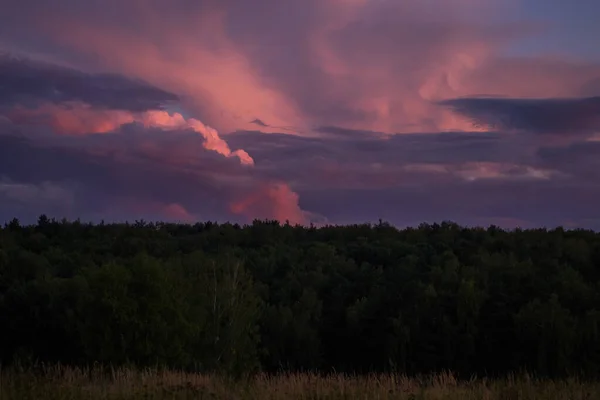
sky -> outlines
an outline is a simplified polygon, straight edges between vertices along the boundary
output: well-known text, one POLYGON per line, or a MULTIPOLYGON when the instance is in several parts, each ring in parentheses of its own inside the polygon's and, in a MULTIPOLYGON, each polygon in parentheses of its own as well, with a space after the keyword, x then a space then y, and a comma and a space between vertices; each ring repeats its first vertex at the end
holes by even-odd
POLYGON ((260 218, 306 225, 348 224, 383 221, 402 227, 449 220, 468 226, 499 226, 506 229, 544 227, 600 229, 600 50, 598 46, 600 1, 588 0, 398 0, 3 0, 0 16, 0 222, 15 218, 34 223, 39 215, 96 222, 135 220, 185 222, 207 221, 247 223, 260 218))

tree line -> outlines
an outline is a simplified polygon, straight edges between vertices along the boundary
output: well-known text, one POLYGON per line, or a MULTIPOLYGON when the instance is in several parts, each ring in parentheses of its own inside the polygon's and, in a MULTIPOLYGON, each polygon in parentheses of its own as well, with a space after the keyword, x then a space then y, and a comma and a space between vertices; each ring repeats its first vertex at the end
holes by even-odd
POLYGON ((58 221, 41 216, 35 225, 23 226, 15 219, 0 229, 0 363, 6 365, 27 360, 83 365, 98 363, 117 365, 158 366, 205 372, 214 371, 239 375, 258 371, 389 372, 416 374, 451 370, 459 374, 498 375, 525 370, 545 376, 600 374, 600 234, 589 230, 539 229, 505 231, 497 227, 468 228, 449 222, 398 229, 384 222, 346 226, 304 227, 259 220, 247 225, 206 223, 184 224, 135 222, 116 224, 58 221))

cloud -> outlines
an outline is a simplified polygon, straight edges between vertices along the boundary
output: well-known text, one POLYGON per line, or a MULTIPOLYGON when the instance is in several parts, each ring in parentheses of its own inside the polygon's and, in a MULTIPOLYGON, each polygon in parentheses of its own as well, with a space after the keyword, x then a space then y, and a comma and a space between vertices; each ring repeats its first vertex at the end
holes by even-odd
POLYGON ((254 120, 249 123, 251 123, 257 125, 261 127, 268 127, 270 126, 261 120, 259 119, 254 119, 254 120))
POLYGON ((167 130, 179 129, 180 130, 190 129, 200 134, 204 139, 204 146, 207 150, 211 150, 228 157, 234 156, 238 158, 243 165, 254 165, 254 161, 245 150, 241 150, 231 151, 227 143, 221 138, 216 130, 209 126, 204 125, 201 121, 193 118, 186 120, 181 114, 175 113, 172 115, 163 111, 152 111, 142 114, 141 121, 145 127, 156 127, 167 130))
POLYGON ((30 205, 40 205, 44 206, 49 203, 68 205, 73 203, 73 197, 71 192, 63 187, 53 182, 45 181, 38 184, 12 182, 6 178, 0 179, 0 194, 8 199, 22 203, 26 203, 30 205))
POLYGON ((553 146, 547 145, 539 147, 538 154, 542 165, 553 168, 559 169, 587 183, 587 185, 594 186, 600 185, 600 142, 596 141, 578 141, 565 146, 553 146))
MULTIPOLYGON (((7 0, 0 16, 0 49, 30 58, 5 58, 0 64, 0 82, 7 94, 0 103, 0 174, 12 184, 41 188, 46 181, 70 191, 73 200, 68 209, 56 211, 76 217, 128 219, 135 217, 189 220, 249 221, 254 218, 273 218, 298 223, 329 221, 335 223, 372 221, 381 217, 399 225, 451 218, 463 223, 546 224, 596 225, 599 217, 594 201, 600 194, 595 145, 587 141, 597 130, 597 102, 600 65, 589 60, 575 61, 530 51, 528 57, 515 56, 514 48, 522 41, 547 32, 543 26, 517 16, 521 1, 467 0, 428 1, 314 0, 299 1, 175 0, 170 2, 122 0, 115 8, 104 0, 7 0)), ((41 208, 5 195, 0 201, 0 217, 32 213, 41 208)))
POLYGON ((376 133, 347 131, 340 129, 330 129, 335 135, 316 137, 303 137, 280 134, 265 135, 257 132, 240 132, 228 135, 229 142, 235 146, 243 147, 253 155, 261 172, 271 178, 294 183, 296 187, 313 186, 335 188, 368 188, 387 187, 415 182, 434 184, 440 179, 485 175, 484 170, 497 169, 499 174, 512 179, 517 175, 528 175, 527 168, 537 169, 537 151, 539 143, 531 142, 528 138, 495 133, 462 132, 448 133, 431 133, 388 136, 384 137, 376 133))
POLYGON ((567 220, 584 227, 599 226, 594 218, 599 214, 591 199, 600 193, 596 151, 582 142, 580 148, 590 154, 578 164, 572 162, 579 154, 564 156, 565 146, 556 146, 553 151, 562 153, 560 158, 547 156, 546 142, 534 137, 501 133, 462 132, 397 135, 384 140, 377 134, 369 136, 337 129, 338 135, 314 138, 275 134, 264 135, 257 132, 240 132, 228 136, 230 142, 247 148, 256 159, 258 172, 270 179, 293 183, 303 208, 324 216, 336 223, 355 223, 384 219, 401 226, 451 219, 467 224, 477 225, 493 223, 505 227, 514 227, 516 223, 523 227, 560 225, 567 220))
POLYGON ((105 133, 117 131, 120 127, 127 124, 138 123, 147 128, 157 128, 167 131, 179 131, 190 130, 200 135, 204 140, 203 146, 208 150, 214 151, 226 157, 237 157, 243 165, 254 165, 254 160, 242 149, 231 151, 227 143, 221 138, 216 130, 196 119, 192 118, 186 120, 181 114, 157 110, 153 110, 137 113, 120 110, 101 110, 95 109, 86 104, 70 103, 66 105, 45 104, 35 109, 16 108, 7 113, 9 119, 16 124, 50 126, 55 132, 63 134, 86 134, 105 133))
POLYGON ((293 106, 276 91, 261 84, 253 73, 246 57, 237 50, 235 44, 226 36, 223 11, 212 2, 200 2, 197 8, 180 4, 163 9, 157 5, 126 2, 120 5, 121 12, 135 16, 127 23, 115 25, 117 18, 106 11, 104 4, 93 2, 84 7, 64 1, 48 9, 41 3, 36 8, 40 13, 22 16, 27 20, 36 21, 38 27, 52 38, 51 42, 61 41, 63 47, 77 50, 82 57, 83 62, 72 61, 90 68, 101 68, 139 77, 154 84, 179 94, 189 107, 195 110, 201 119, 222 130, 231 130, 255 118, 259 117, 275 125, 283 125, 283 121, 295 121, 293 106))
POLYGON ((68 134, 108 133, 117 130, 123 125, 136 122, 148 127, 156 127, 166 130, 192 130, 203 137, 205 149, 216 151, 226 157, 236 156, 243 165, 253 165, 253 159, 243 150, 232 151, 216 130, 195 118, 186 119, 179 113, 170 113, 161 109, 168 103, 175 101, 178 97, 148 85, 116 75, 102 74, 89 74, 51 64, 16 58, 7 55, 0 57, 0 87, 6 90, 4 117, 16 124, 25 124, 49 126, 57 133, 68 134))
POLYGON ((589 135, 600 130, 600 97, 591 97, 587 98, 572 98, 564 99, 560 98, 542 99, 508 98, 462 98, 440 101, 441 105, 448 107, 460 114, 467 116, 476 125, 482 125, 489 129, 500 130, 515 130, 540 134, 561 135, 589 135))
POLYGON ((576 221, 576 226, 595 229, 600 228, 599 221, 600 213, 594 201, 600 194, 600 187, 575 181, 564 181, 560 182, 544 180, 530 181, 483 180, 472 182, 457 182, 439 181, 431 184, 412 185, 366 189, 356 188, 332 190, 325 188, 306 189, 300 192, 305 207, 323 215, 338 223, 360 223, 366 220, 374 221, 380 218, 391 222, 398 226, 415 226, 422 222, 439 222, 445 220, 452 220, 467 225, 487 225, 504 219, 503 227, 515 227, 505 223, 511 220, 527 221, 527 226, 539 226, 553 227, 562 225, 567 221, 576 221), (369 209, 363 206, 369 203, 369 209))
POLYGON ((300 207, 298 194, 292 191, 288 185, 283 183, 262 184, 255 190, 242 199, 231 203, 230 208, 233 213, 242 215, 255 219, 271 219, 281 221, 288 221, 292 224, 306 224, 308 220, 308 216, 300 207))
POLYGON ((122 125, 135 122, 135 117, 129 111, 116 110, 96 109, 87 104, 77 103, 71 103, 58 105, 53 103, 46 103, 34 108, 25 108, 21 106, 17 106, 10 110, 6 114, 7 118, 12 122, 18 125, 29 125, 48 126, 56 133, 74 135, 78 134, 101 133, 111 132, 117 129, 122 125))
POLYGON ((115 74, 100 73, 92 74, 71 68, 25 58, 18 58, 9 54, 0 54, 0 86, 2 90, 0 105, 9 106, 20 104, 26 107, 50 102, 55 103, 78 102, 86 103, 93 107, 114 110, 143 111, 153 109, 161 109, 168 104, 178 101, 178 96, 143 82, 137 79, 131 79, 115 74))
POLYGON ((38 182, 29 182, 17 181, 6 176, 6 174, 0 174, 0 221, 6 221, 12 218, 26 215, 30 216, 30 220, 33 221, 42 213, 53 214, 61 217, 68 216, 75 203, 74 193, 68 182, 45 180, 38 182), (35 210, 37 215, 30 215, 32 210, 35 210))
MULTIPOLYGON (((589 227, 600 217, 593 199, 600 195, 599 177, 585 174, 596 170, 593 151, 574 169, 569 162, 578 155, 551 157, 536 148, 532 153, 522 147, 514 136, 470 133, 407 135, 396 136, 383 143, 380 138, 308 138, 285 135, 238 132, 228 136, 230 143, 249 143, 257 159, 255 168, 245 168, 233 160, 204 149, 201 137, 193 132, 147 129, 141 123, 122 127, 121 132, 78 136, 49 136, 44 139, 0 135, 0 169, 12 183, 39 186, 46 182, 65 182, 61 186, 70 188, 73 200, 68 210, 57 210, 57 216, 97 220, 156 219, 183 221, 206 220, 248 222, 255 218, 276 219, 293 223, 352 223, 384 219, 400 226, 451 219, 467 224, 503 223, 505 227, 518 220, 521 226, 557 225, 567 220, 572 224, 589 227)), ((46 208, 31 205, 16 208, 1 200, 0 218, 29 215, 33 220, 46 208)))
MULTIPOLYGON (((94 0, 83 5, 70 0, 60 0, 50 5, 38 0, 12 1, 7 5, 11 18, 3 21, 9 42, 21 44, 21 49, 42 57, 53 50, 70 63, 89 69, 107 70, 137 77, 178 94, 197 117, 222 131, 251 128, 251 121, 267 121, 270 126, 287 127, 294 132, 308 132, 315 126, 334 125, 349 128, 387 132, 404 132, 470 129, 469 122, 430 103, 435 100, 490 91, 503 72, 494 70, 495 56, 516 40, 540 31, 530 23, 514 23, 503 17, 513 7, 512 2, 497 3, 487 0, 452 0, 432 3, 413 0, 401 2, 381 1, 309 0, 302 2, 280 2, 272 0, 258 0, 249 5, 240 0, 217 2, 206 0, 191 3, 185 0, 175 0, 167 8, 158 3, 120 2, 118 16, 101 2, 94 0), (15 17, 35 28, 35 34, 12 22, 15 17), (480 71, 486 71, 487 81, 473 79, 480 71)), ((591 69, 566 86, 568 90, 594 77, 591 69)), ((542 69, 536 87, 544 87, 550 78, 542 69)), ((510 88, 515 91, 522 83, 517 70, 510 88)), ((565 75, 574 75, 572 68, 565 75)))
POLYGON ((196 220, 241 221, 266 217, 302 223, 308 220, 299 205, 297 195, 288 186, 280 187, 276 186, 258 196, 258 203, 250 203, 237 213, 232 212, 230 205, 248 199, 267 186, 268 179, 229 158, 225 158, 205 148, 202 137, 193 131, 170 131, 157 128, 148 129, 141 124, 124 127, 120 132, 79 136, 30 136, 0 134, 0 171, 5 177, 0 198, 0 218, 9 219, 16 216, 33 221, 42 212, 52 215, 95 220, 122 220, 135 218, 175 220, 188 222, 196 220), (32 203, 29 199, 43 199, 53 194, 45 182, 64 182, 70 189, 69 201, 58 202, 65 207, 48 207, 40 202, 32 203))

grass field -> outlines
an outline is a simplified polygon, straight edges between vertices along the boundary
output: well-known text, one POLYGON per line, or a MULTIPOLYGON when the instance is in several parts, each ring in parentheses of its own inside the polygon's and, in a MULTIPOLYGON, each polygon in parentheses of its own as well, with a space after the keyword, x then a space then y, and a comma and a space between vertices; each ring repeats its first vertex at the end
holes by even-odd
POLYGON ((243 381, 233 382, 211 376, 166 371, 101 368, 83 369, 54 366, 32 369, 4 369, 0 371, 0 400, 19 399, 61 399, 221 399, 333 399, 439 399, 540 400, 567 400, 600 399, 600 383, 585 383, 574 379, 561 381, 536 380, 525 376, 500 380, 473 379, 467 382, 459 382, 450 374, 443 374, 426 378, 416 379, 393 375, 376 375, 359 377, 336 375, 324 377, 308 374, 287 374, 271 377, 260 375, 243 381))

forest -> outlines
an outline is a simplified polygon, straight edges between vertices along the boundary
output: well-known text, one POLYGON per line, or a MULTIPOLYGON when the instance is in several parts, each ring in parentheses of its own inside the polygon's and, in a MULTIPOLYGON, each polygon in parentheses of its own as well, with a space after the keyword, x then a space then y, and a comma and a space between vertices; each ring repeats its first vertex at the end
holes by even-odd
POLYGON ((205 223, 188 224, 136 222, 113 224, 48 219, 43 214, 36 224, 24 226, 16 218, 0 228, 0 365, 8 366, 31 361, 76 366, 107 365, 145 367, 162 366, 178 370, 239 376, 255 373, 297 372, 365 374, 369 373, 430 374, 452 371, 461 376, 500 376, 526 370, 542 377, 593 376, 600 373, 600 234, 589 230, 546 229, 504 230, 497 227, 467 228, 448 221, 399 230, 385 222, 345 226, 307 227, 258 220, 248 225, 205 223))

